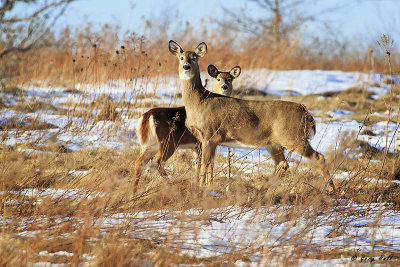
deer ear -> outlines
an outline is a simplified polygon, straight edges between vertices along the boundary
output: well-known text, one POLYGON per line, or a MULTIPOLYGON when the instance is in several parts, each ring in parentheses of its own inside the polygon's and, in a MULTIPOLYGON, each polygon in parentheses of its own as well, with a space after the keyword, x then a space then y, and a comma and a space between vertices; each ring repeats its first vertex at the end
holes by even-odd
POLYGON ((177 56, 178 54, 179 52, 179 54, 185 52, 182 49, 175 41, 171 40, 169 42, 169 50, 173 55, 177 56))
POLYGON ((219 72, 217 68, 213 65, 209 65, 208 68, 208 73, 211 77, 216 78, 218 76, 219 72))
POLYGON ((207 45, 203 42, 201 43, 197 46, 195 51, 196 53, 199 57, 202 57, 206 54, 207 50, 207 45))
POLYGON ((230 72, 231 75, 235 78, 236 78, 240 75, 241 71, 241 68, 239 66, 235 66, 237 67, 232 68, 230 72))

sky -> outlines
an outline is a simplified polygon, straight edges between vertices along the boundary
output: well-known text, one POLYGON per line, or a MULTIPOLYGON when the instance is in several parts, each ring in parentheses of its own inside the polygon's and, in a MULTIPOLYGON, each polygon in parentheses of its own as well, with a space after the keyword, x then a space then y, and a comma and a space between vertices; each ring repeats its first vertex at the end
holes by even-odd
MULTIPOLYGON (((228 17, 223 8, 227 9, 236 14, 241 14, 245 13, 253 18, 265 18, 269 13, 250 0, 75 0, 68 7, 64 15, 58 21, 56 26, 61 29, 67 25, 74 29, 84 28, 89 21, 95 28, 100 28, 103 24, 118 25, 121 29, 121 33, 127 32, 144 33, 146 22, 170 25, 167 32, 168 38, 173 38, 180 25, 190 22, 191 27, 199 27, 199 34, 197 42, 202 41, 201 36, 202 27, 218 27, 215 20, 222 20, 228 17)), ((367 44, 376 43, 382 34, 388 34, 395 42, 395 47, 400 48, 400 9, 400 0, 303 0, 297 12, 305 14, 318 14, 315 22, 309 22, 305 30, 307 36, 314 36, 327 37, 334 36, 335 40, 357 40, 367 44), (322 12, 331 9, 331 12, 322 12), (330 31, 325 26, 329 26, 330 31)), ((24 13, 29 12, 29 7, 21 5, 15 13, 24 13)), ((283 3, 298 0, 279 0, 283 3)))
MULTIPOLYGON (((79 0, 72 3, 59 23, 61 25, 67 24, 79 28, 89 21, 97 26, 107 23, 112 24, 116 23, 120 25, 122 31, 133 31, 141 34, 145 26, 144 18, 150 21, 163 21, 166 17, 177 24, 184 23, 188 20, 193 25, 199 24, 202 19, 206 22, 212 22, 225 16, 221 7, 225 7, 234 12, 240 14, 244 8, 247 13, 256 18, 265 17, 265 11, 249 0, 142 0, 138 1, 132 0, 79 0)), ((339 37, 344 39, 361 38, 368 40, 377 40, 382 33, 388 34, 400 42, 400 26, 400 21, 398 14, 400 14, 400 0, 304 0, 301 12, 317 13, 321 10, 326 10, 333 7, 334 11, 321 14, 316 20, 324 22, 332 28, 339 37)), ((309 31, 318 30, 312 22, 309 26, 309 31)), ((325 34, 322 29, 321 34, 325 34)))

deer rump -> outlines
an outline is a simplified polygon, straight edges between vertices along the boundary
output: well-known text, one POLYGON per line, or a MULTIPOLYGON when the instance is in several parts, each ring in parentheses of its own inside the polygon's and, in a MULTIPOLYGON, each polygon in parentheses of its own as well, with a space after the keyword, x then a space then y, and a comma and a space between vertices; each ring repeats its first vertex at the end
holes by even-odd
MULTIPOLYGON (((137 130, 140 143, 146 146, 146 143, 156 143, 157 145, 170 146, 177 148, 193 148, 198 141, 185 126, 186 116, 186 112, 184 107, 177 107, 175 108, 155 108, 148 111, 142 115, 141 120, 138 124, 138 128, 137 130), (181 147, 185 145, 188 146, 181 147)), ((162 148, 162 152, 167 148, 162 148)))

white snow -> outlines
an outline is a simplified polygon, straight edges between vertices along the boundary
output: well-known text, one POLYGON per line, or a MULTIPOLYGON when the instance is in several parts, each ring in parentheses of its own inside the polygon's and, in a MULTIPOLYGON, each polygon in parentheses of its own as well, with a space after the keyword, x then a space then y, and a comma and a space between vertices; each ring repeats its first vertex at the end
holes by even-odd
MULTIPOLYGON (((213 257, 235 252, 250 255, 253 261, 263 265, 279 265, 280 260, 300 246, 305 253, 316 251, 322 254, 336 249, 344 253, 352 253, 357 259, 346 257, 330 260, 303 259, 299 261, 300 266, 306 266, 310 263, 328 266, 333 263, 342 264, 349 264, 352 260, 359 264, 362 257, 372 250, 376 251, 376 260, 385 255, 398 252, 400 248, 400 212, 394 211, 384 204, 359 205, 353 202, 337 200, 336 204, 329 210, 322 213, 310 206, 306 211, 292 219, 288 219, 291 212, 296 213, 292 206, 272 206, 268 208, 247 208, 231 206, 221 209, 212 209, 204 210, 194 209, 183 211, 151 211, 132 213, 120 213, 96 219, 92 222, 99 227, 103 233, 121 225, 134 225, 130 231, 125 231, 126 235, 130 235, 137 238, 164 240, 173 234, 174 240, 168 239, 168 243, 171 248, 180 248, 183 253, 200 257, 213 257), (268 250, 260 249, 264 247, 268 250)), ((26 231, 33 219, 27 219, 19 222, 21 226, 19 236, 40 236, 42 231, 26 231)), ((56 255, 73 256, 73 254, 65 251, 50 253, 56 255)), ((43 224, 52 219, 41 215, 40 219, 43 224)), ((51 254, 46 251, 42 251, 39 256, 47 256, 51 254)), ((60 195, 67 196, 67 192, 60 195)))
MULTIPOLYGON (((150 228, 152 237, 163 239, 167 233, 177 234, 170 246, 180 247, 186 254, 206 257, 217 256, 236 251, 252 253, 249 248, 267 248, 269 254, 274 256, 270 258, 258 252, 251 255, 251 259, 263 265, 279 264, 281 256, 294 250, 297 245, 307 250, 327 251, 338 248, 344 252, 358 251, 354 263, 359 264, 364 253, 373 250, 384 252, 398 252, 400 248, 400 214, 381 204, 365 205, 337 200, 336 204, 329 213, 318 214, 310 207, 308 212, 295 219, 284 219, 291 207, 274 206, 269 208, 248 209, 232 206, 224 209, 175 211, 160 215, 161 211, 111 215, 105 218, 101 218, 97 221, 103 232, 122 223, 135 222, 135 227, 130 234, 136 237, 148 238, 150 228), (344 232, 333 228, 339 224, 343 226, 344 232)), ((119 109, 123 120, 118 122, 85 120, 81 118, 53 114, 47 111, 40 111, 34 114, 24 114, 8 109, 1 109, 0 114, 0 126, 4 126, 13 118, 18 118, 18 122, 22 123, 24 118, 34 118, 55 125, 58 129, 24 131, 10 130, 0 132, 1 144, 11 146, 37 141, 39 146, 34 150, 22 148, 26 153, 41 153, 39 147, 50 140, 73 151, 97 148, 106 146, 119 150, 136 145, 135 128, 137 118, 127 118, 127 109, 119 109)), ((305 95, 346 90, 352 87, 361 87, 373 93, 375 98, 385 95, 389 92, 389 87, 381 83, 383 77, 379 74, 366 74, 354 72, 308 70, 296 71, 273 71, 261 69, 259 70, 245 70, 236 82, 236 87, 251 87, 267 93, 282 96, 288 94, 305 95)), ((79 84, 76 89, 81 93, 67 93, 64 88, 52 88, 28 86, 23 88, 28 98, 39 98, 59 107, 69 108, 65 103, 91 103, 98 95, 107 95, 116 100, 124 100, 130 103, 146 103, 150 99, 136 99, 139 95, 152 94, 150 101, 165 106, 181 104, 181 99, 176 95, 180 93, 178 76, 143 78, 133 82, 115 81, 96 86, 79 84)), ((345 110, 334 110, 329 113, 330 121, 323 121, 316 117, 317 131, 310 144, 321 153, 339 149, 342 135, 351 133, 357 139, 381 150, 386 149, 391 153, 398 153, 400 149, 399 121, 386 123, 388 113, 374 114, 382 117, 382 121, 367 127, 373 132, 374 136, 360 134, 366 127, 357 121, 342 119, 353 114, 345 110)), ((100 192, 90 192, 80 189, 67 189, 52 188, 41 190, 27 188, 21 191, 7 192, 12 195, 20 195, 35 199, 35 205, 40 203, 42 197, 56 198, 91 199, 105 196, 100 192)), ((235 164, 245 173, 250 173, 257 168, 258 161, 272 161, 264 148, 256 149, 237 148, 233 150, 235 164)), ((302 258, 298 263, 299 266, 339 266, 351 264, 354 259, 344 256, 339 259, 322 260, 302 258)), ((51 253, 42 250, 38 256, 60 256, 73 257, 72 253, 62 251, 51 253)), ((20 235, 41 235, 40 231, 36 232, 21 228, 20 235)), ((353 173, 334 174, 337 179, 350 179, 353 173)), ((87 175, 89 171, 71 170, 70 175, 87 175)), ((16 200, 10 200, 4 205, 25 205, 16 200)), ((247 266, 248 262, 236 261, 237 266, 247 266)), ((219 148, 218 153, 226 154, 226 148, 219 148)), ((135 111, 145 112, 148 108, 135 108, 135 111)), ((7 99, 6 104, 15 104, 15 100, 7 99)), ((365 178, 367 182, 378 182, 373 178, 365 178)), ((201 73, 203 80, 207 77, 205 73, 201 73)), ((220 197, 219 193, 212 193, 216 197, 220 197)), ((397 118, 392 113, 392 120, 397 118)), ((0 223, 5 218, 0 217, 0 223)), ((382 255, 376 255, 376 260, 382 255)))
POLYGON ((293 93, 301 95, 318 94, 328 92, 333 92, 342 91, 354 87, 358 87, 365 88, 378 96, 387 94, 389 91, 389 86, 383 86, 378 88, 370 85, 382 80, 382 77, 378 74, 373 75, 355 72, 329 71, 313 70, 276 71, 272 71, 265 69, 259 69, 255 70, 244 70, 242 75, 239 79, 239 87, 244 84, 253 86, 253 87, 271 94, 280 95, 284 95, 288 93, 293 93))
MULTIPOLYGON (((46 112, 39 112, 39 114, 23 114, 23 116, 32 118, 38 116, 39 120, 50 123, 60 128, 60 130, 32 131, 27 131, 20 133, 9 131, 7 137, 3 140, 4 144, 11 146, 31 141, 41 140, 44 144, 48 139, 56 137, 57 143, 65 145, 71 151, 79 150, 84 147, 90 149, 106 146, 117 149, 123 149, 132 139, 137 119, 128 119, 124 114, 127 110, 122 111, 123 123, 101 122, 86 121, 81 118, 50 114, 46 112), (68 128, 72 122, 73 127, 68 128)), ((283 95, 289 92, 303 95, 344 90, 356 86, 365 88, 378 96, 386 95, 389 91, 389 86, 383 84, 378 88, 369 85, 378 83, 384 78, 377 74, 350 73, 339 71, 313 71, 309 70, 289 71, 272 71, 264 69, 243 71, 235 86, 247 85, 272 94, 283 95)), ((61 88, 29 87, 24 88, 28 96, 42 97, 49 98, 60 105, 64 101, 81 102, 85 100, 89 103, 99 95, 107 95, 116 100, 121 99, 132 102, 136 95, 141 92, 154 93, 159 97, 152 102, 167 106, 181 104, 181 99, 173 96, 180 92, 178 76, 171 76, 145 79, 141 79, 136 83, 119 80, 97 86, 79 84, 77 88, 82 94, 68 94, 61 88), (143 90, 147 85, 147 91, 143 90)), ((341 117, 351 115, 351 112, 342 110, 334 110, 330 112, 332 123, 317 123, 317 133, 311 143, 318 151, 323 153, 329 148, 336 146, 340 136, 344 131, 358 133, 363 126, 354 121, 334 121, 341 117)), ((368 142, 372 146, 382 149, 387 147, 389 152, 394 153, 399 152, 400 144, 398 130, 399 123, 389 123, 388 134, 386 139, 386 125, 384 121, 371 127, 378 134, 374 136, 367 136, 359 135, 358 139, 368 142)), ((21 116, 16 111, 2 110, 0 124, 5 124, 10 118, 21 116)), ((236 150, 235 153, 248 156, 258 154, 258 150, 236 150)), ((203 81, 207 75, 202 73, 203 81)), ((144 112, 146 109, 135 109, 144 112)), ((138 101, 149 101, 147 100, 134 100, 138 101)))

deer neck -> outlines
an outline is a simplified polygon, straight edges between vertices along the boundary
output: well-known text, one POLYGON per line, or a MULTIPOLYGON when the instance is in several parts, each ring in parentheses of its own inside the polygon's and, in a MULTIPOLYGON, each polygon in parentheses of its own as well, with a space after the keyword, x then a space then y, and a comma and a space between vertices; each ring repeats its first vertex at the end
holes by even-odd
POLYGON ((182 97, 183 104, 187 107, 191 107, 200 103, 201 99, 205 96, 207 92, 205 88, 203 86, 201 80, 200 75, 195 75, 195 76, 189 79, 180 79, 181 83, 182 97))

